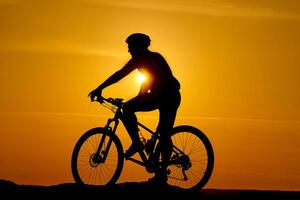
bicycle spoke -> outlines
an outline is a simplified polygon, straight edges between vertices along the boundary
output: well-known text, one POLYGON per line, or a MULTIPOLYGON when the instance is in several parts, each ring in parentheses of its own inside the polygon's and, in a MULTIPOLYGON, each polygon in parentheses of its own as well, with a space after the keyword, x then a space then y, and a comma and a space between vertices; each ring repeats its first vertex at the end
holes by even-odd
MULTIPOLYGON (((175 177, 177 178, 179 173, 180 173, 180 169, 178 168, 176 168, 176 172, 175 177)), ((179 179, 176 179, 175 180, 175 186, 176 184, 177 183, 179 179)))
POLYGON ((91 177, 90 181, 91 180, 90 182, 92 185, 94 176, 95 168, 91 168, 91 172, 90 175, 91 173, 90 179, 91 177))
POLYGON ((81 149, 81 151, 85 152, 86 154, 90 155, 90 151, 87 145, 85 144, 84 144, 81 149))
POLYGON ((190 153, 189 151, 188 155, 191 154, 192 151, 195 144, 196 139, 194 139, 192 145, 191 146, 190 153))
POLYGON ((110 173, 109 173, 104 165, 102 167, 103 172, 104 180, 106 180, 106 177, 110 177, 110 173))
POLYGON ((91 173, 91 182, 93 185, 95 174, 95 168, 92 168, 91 173))
POLYGON ((88 175, 89 167, 85 167, 87 168, 84 168, 84 170, 82 170, 80 174, 81 174, 81 178, 85 180, 86 176, 88 175))
POLYGON ((193 146, 191 148, 190 152, 189 152, 189 154, 193 153, 194 151, 201 150, 201 148, 203 148, 202 143, 199 142, 197 142, 197 144, 193 143, 193 146), (198 143, 200 143, 201 148, 199 148, 199 145, 197 149, 197 145, 198 143), (194 148, 195 145, 196 147, 194 148), (199 148, 199 149, 198 149, 199 148))
POLYGON ((185 146, 183 150, 185 153, 185 148, 188 146, 190 139, 192 136, 190 133, 187 137, 188 138, 185 144, 185 146))
MULTIPOLYGON (((105 173, 107 177, 111 177, 113 174, 111 173, 110 172, 104 164, 103 167, 105 173)), ((107 179, 108 179, 109 178, 107 178, 107 179)))
POLYGON ((97 148, 96 150, 97 146, 96 148, 95 137, 97 136, 93 137, 90 137, 91 146, 92 146, 94 152, 96 152, 97 148))
POLYGON ((103 145, 100 151, 100 155, 101 157, 105 156, 101 153, 105 152, 107 154, 105 162, 95 163, 91 157, 97 150, 99 144, 103 137, 103 134, 94 134, 85 139, 80 148, 78 154, 76 161, 77 163, 77 170, 80 177, 85 184, 100 185, 104 185, 108 183, 114 175, 116 169, 119 161, 118 158, 118 150, 113 140, 108 150, 108 144, 110 140, 110 136, 106 135, 104 140, 103 145))
POLYGON ((98 171, 98 175, 99 183, 98 181, 99 185, 103 179, 101 177, 102 173, 100 165, 97 169, 98 171))
POLYGON ((204 171, 206 168, 207 163, 205 163, 205 165, 197 163, 192 162, 193 168, 196 169, 194 168, 199 168, 204 171))
POLYGON ((179 135, 181 146, 182 151, 184 149, 183 140, 182 142, 183 138, 182 140, 183 135, 182 137, 183 134, 181 134, 179 135))
MULTIPOLYGON (((79 162, 86 162, 86 164, 84 164, 84 165, 89 165, 89 162, 86 162, 86 160, 80 160, 78 159, 77 161, 79 161, 79 162)), ((78 163, 79 164, 79 163, 78 163)), ((83 165, 83 164, 82 165, 83 165)))
POLYGON ((83 169, 81 173, 83 178, 84 177, 87 175, 90 168, 89 166, 85 166, 84 168, 83 166, 83 169))
POLYGON ((105 177, 104 172, 103 165, 101 165, 99 166, 100 176, 101 180, 105 181, 105 177))
POLYGON ((104 168, 111 174, 111 172, 112 172, 110 168, 105 165, 104 164, 104 168))
MULTIPOLYGON (((171 169, 170 177, 174 177, 168 182, 172 185, 175 185, 184 188, 191 188, 195 186, 201 182, 204 176, 208 169, 209 162, 211 162, 206 147, 205 141, 193 132, 185 131, 180 132, 180 131, 172 135, 173 146, 176 147, 173 152, 172 157, 173 161, 177 164, 171 169), (183 172, 182 170, 184 166, 189 168, 185 171, 188 179, 185 182, 183 172), (185 163, 186 155, 192 166, 187 166, 185 163), (179 151, 175 149, 179 149, 179 151)), ((206 183, 204 180, 204 184, 206 183)))
MULTIPOLYGON (((200 179, 202 177, 200 177, 196 174, 193 172, 193 170, 188 171, 194 175, 192 176, 194 176, 200 179)), ((202 175, 203 175, 203 174, 202 173, 202 175)))
POLYGON ((97 183, 97 168, 99 167, 95 167, 94 170, 93 174, 94 174, 93 178, 94 176, 93 181, 94 179, 93 183, 97 183))
POLYGON ((198 149, 196 148, 195 150, 191 150, 190 153, 186 154, 189 155, 193 154, 204 151, 203 155, 204 154, 206 154, 206 152, 205 148, 202 147, 198 149))
POLYGON ((89 146, 91 150, 89 151, 91 152, 95 152, 95 150, 93 144, 91 143, 91 139, 89 137, 87 141, 89 144, 88 148, 89 146))

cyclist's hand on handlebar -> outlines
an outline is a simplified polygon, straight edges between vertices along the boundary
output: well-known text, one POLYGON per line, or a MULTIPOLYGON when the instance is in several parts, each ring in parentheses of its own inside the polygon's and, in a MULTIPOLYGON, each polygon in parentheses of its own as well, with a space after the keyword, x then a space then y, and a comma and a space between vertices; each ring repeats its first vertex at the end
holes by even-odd
POLYGON ((88 95, 89 98, 90 96, 91 102, 96 101, 100 101, 98 102, 103 103, 103 99, 101 95, 102 95, 102 90, 98 88, 94 89, 96 90, 91 91, 88 95))

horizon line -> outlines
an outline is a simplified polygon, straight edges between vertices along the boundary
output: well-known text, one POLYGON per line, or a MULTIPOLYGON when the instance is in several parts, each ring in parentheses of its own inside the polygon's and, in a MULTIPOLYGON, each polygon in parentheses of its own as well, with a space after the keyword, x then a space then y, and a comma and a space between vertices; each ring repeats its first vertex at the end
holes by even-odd
MULTIPOLYGON (((273 119, 253 118, 246 118, 240 117, 242 118, 234 117, 225 117, 205 116, 185 115, 178 115, 177 114, 176 119, 186 119, 207 120, 215 120, 242 121, 246 121, 267 122, 281 122, 300 123, 300 119, 273 119)), ((6 115, 4 114, 11 115, 42 115, 63 116, 84 117, 110 117, 113 115, 109 114, 98 114, 82 113, 62 112, 42 112, 38 111, 34 112, 30 111, 0 111, 0 115, 6 115)), ((156 115, 147 115, 143 116, 137 116, 140 118, 158 118, 158 116, 156 115)))

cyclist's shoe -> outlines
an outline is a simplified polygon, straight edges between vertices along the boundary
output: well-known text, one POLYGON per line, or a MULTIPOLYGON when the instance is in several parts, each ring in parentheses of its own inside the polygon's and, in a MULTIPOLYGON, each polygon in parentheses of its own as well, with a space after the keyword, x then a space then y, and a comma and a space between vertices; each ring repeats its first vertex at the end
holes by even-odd
POLYGON ((167 172, 165 171, 160 171, 156 172, 154 177, 148 179, 148 183, 159 184, 163 185, 167 184, 168 177, 167 176, 167 172))
POLYGON ((124 153, 124 157, 127 158, 131 157, 136 153, 143 150, 144 149, 144 145, 140 142, 135 142, 137 143, 132 143, 128 150, 124 153))

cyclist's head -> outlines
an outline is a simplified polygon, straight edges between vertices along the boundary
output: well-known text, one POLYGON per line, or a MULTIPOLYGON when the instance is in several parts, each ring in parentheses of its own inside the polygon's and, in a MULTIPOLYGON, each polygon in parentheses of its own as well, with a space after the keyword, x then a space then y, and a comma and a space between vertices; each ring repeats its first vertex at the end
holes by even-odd
POLYGON ((126 44, 127 43, 129 48, 129 52, 136 51, 136 50, 140 51, 142 50, 146 50, 150 44, 151 41, 148 35, 141 33, 133 33, 135 34, 131 34, 126 40, 126 44))

